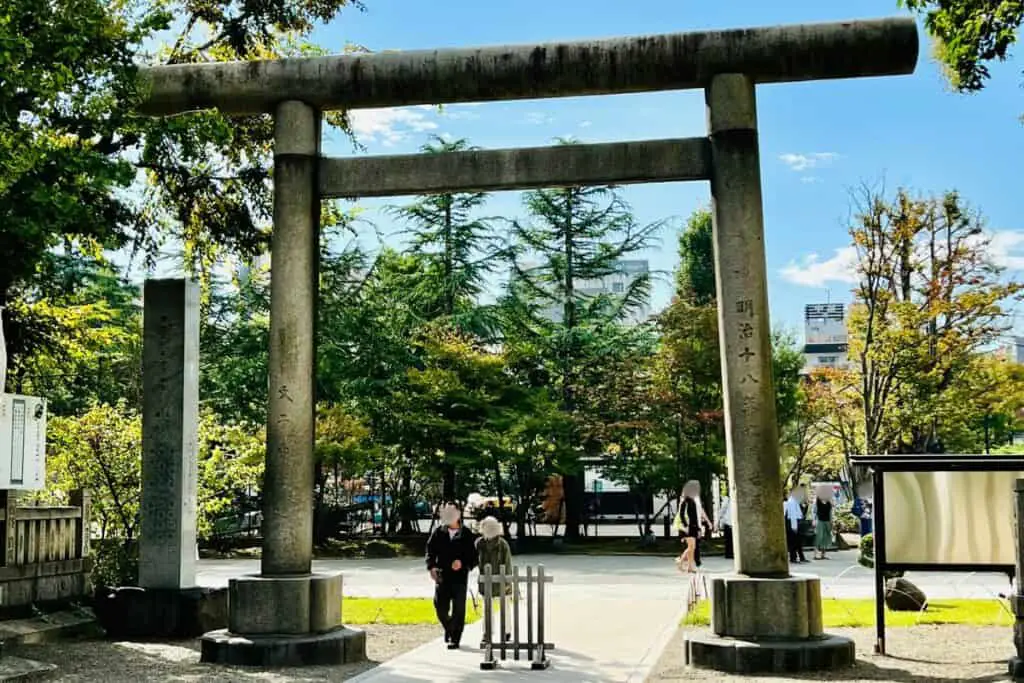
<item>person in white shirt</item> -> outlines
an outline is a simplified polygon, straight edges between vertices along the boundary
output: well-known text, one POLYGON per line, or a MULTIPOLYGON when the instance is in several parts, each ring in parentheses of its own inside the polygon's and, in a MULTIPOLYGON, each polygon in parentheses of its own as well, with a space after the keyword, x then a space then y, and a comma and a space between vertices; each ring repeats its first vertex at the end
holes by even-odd
POLYGON ((797 563, 803 561, 797 557, 800 550, 799 531, 799 523, 803 516, 800 495, 802 487, 797 486, 793 488, 789 496, 784 504, 784 513, 786 528, 786 536, 790 562, 797 563))
POLYGON ((727 495, 722 497, 720 504, 718 520, 718 527, 723 534, 725 559, 734 559, 734 541, 732 533, 733 523, 733 519, 732 502, 730 496, 727 495))

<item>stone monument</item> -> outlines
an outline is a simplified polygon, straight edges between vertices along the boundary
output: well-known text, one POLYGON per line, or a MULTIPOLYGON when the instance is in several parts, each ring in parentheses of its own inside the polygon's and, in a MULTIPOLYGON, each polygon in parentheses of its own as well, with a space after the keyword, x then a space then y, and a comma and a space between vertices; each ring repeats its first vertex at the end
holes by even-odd
POLYGON ((199 287, 195 281, 179 279, 147 280, 144 287, 142 457, 141 525, 139 543, 139 586, 100 590, 97 613, 107 632, 118 637, 193 637, 227 624, 227 591, 196 587, 197 459, 199 412, 199 287))
MULTIPOLYGON (((212 107, 236 115, 271 114, 275 119, 275 202, 271 276, 270 390, 262 574, 232 583, 230 632, 206 636, 203 657, 208 661, 259 661, 256 650, 308 643, 324 659, 362 656, 362 638, 332 626, 340 623, 340 579, 310 576, 312 504, 314 373, 313 322, 317 293, 317 230, 320 199, 710 179, 714 201, 714 233, 730 479, 735 511, 736 575, 713 583, 713 632, 691 636, 686 645, 690 665, 746 672, 824 667, 851 663, 854 653, 851 641, 823 636, 818 579, 789 575, 781 510, 782 496, 771 367, 755 93, 756 84, 907 74, 914 71, 919 51, 917 27, 911 18, 671 34, 577 42, 286 59, 244 63, 184 64, 142 70, 144 113, 165 116, 212 107), (532 148, 349 158, 319 158, 321 112, 330 110, 694 89, 706 91, 709 134, 694 138, 532 148), (352 651, 331 643, 349 638, 352 651), (339 594, 326 605, 324 595, 339 594)), ((302 663, 298 654, 279 661, 302 663)))

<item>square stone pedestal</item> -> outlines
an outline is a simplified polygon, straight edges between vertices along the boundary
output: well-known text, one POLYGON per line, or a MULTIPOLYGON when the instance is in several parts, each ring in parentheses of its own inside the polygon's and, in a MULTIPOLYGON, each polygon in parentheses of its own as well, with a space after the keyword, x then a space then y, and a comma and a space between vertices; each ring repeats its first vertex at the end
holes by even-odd
POLYGON ((341 664, 365 660, 365 632, 342 626, 342 611, 343 587, 341 574, 311 574, 307 575, 271 577, 260 575, 240 577, 229 582, 228 597, 229 616, 228 629, 209 632, 202 637, 201 662, 256 666, 292 666, 341 664))
POLYGON ((687 635, 684 641, 686 664, 691 667, 717 670, 722 672, 748 674, 793 672, 850 667, 856 658, 853 640, 824 634, 819 578, 807 576, 795 576, 779 579, 762 579, 740 576, 728 576, 712 579, 712 622, 710 632, 697 632, 687 635))
POLYGON ((226 627, 228 620, 228 590, 223 588, 159 589, 132 587, 97 589, 94 602, 94 611, 98 621, 109 637, 124 640, 159 638, 195 638, 209 631, 226 627))

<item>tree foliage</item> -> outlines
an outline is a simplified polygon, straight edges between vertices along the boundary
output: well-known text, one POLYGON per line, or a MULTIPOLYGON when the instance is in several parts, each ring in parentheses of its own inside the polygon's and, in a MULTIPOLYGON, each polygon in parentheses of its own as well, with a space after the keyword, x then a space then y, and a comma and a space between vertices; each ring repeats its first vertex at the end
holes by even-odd
POLYGON ((970 92, 982 89, 990 74, 987 62, 1006 60, 1012 46, 1016 43, 1021 25, 1024 21, 1024 4, 1019 0, 901 0, 901 4, 924 16, 926 28, 938 41, 938 57, 946 68, 952 85, 959 91, 970 92))

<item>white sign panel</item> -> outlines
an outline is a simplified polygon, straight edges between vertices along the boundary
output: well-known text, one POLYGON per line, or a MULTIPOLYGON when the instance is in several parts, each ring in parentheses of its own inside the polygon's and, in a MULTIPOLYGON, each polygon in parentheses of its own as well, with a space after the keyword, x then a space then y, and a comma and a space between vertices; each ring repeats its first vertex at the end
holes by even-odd
POLYGON ((45 488, 45 442, 47 415, 45 399, 12 394, 0 394, 0 489, 38 490, 45 488))
POLYGON ((1024 478, 1024 472, 931 471, 927 472, 885 472, 884 501, 886 562, 896 564, 944 564, 1013 566, 1015 562, 1014 517, 1014 497, 1015 479, 1024 478))

